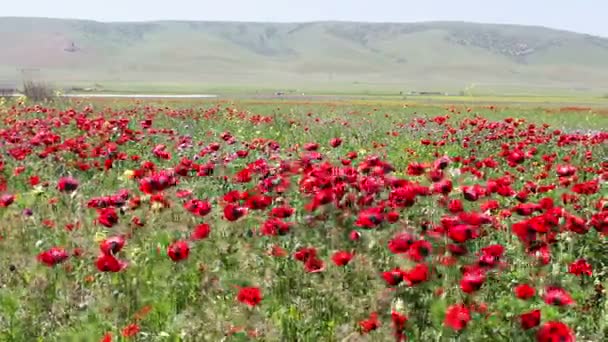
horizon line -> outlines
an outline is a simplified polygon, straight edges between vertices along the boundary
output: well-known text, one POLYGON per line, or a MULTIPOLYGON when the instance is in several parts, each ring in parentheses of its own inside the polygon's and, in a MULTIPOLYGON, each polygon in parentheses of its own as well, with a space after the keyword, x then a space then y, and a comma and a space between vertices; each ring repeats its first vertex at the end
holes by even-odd
POLYGON ((103 24, 137 24, 152 23, 173 22, 196 23, 239 23, 262 24, 303 24, 326 23, 342 23, 365 24, 398 24, 396 25, 443 23, 470 24, 501 26, 511 26, 520 27, 539 28, 557 31, 573 33, 608 39, 608 35, 603 35, 547 26, 538 24, 521 24, 458 20, 429 20, 403 21, 377 21, 343 20, 339 19, 323 20, 293 21, 270 21, 248 20, 203 19, 160 19, 130 20, 120 20, 116 21, 82 18, 57 17, 37 16, 0 16, 0 20, 5 19, 36 19, 59 20, 93 22, 103 24))

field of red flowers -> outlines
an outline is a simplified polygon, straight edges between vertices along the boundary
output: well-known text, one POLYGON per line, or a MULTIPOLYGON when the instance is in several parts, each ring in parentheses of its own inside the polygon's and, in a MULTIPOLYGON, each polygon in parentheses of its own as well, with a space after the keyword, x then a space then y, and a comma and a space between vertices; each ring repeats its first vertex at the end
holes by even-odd
POLYGON ((605 341, 608 337, 608 190, 608 134, 605 117, 527 110, 378 106, 334 104, 291 104, 278 102, 265 104, 202 103, 74 102, 57 105, 4 104, 0 109, 0 341, 391 341, 605 341))

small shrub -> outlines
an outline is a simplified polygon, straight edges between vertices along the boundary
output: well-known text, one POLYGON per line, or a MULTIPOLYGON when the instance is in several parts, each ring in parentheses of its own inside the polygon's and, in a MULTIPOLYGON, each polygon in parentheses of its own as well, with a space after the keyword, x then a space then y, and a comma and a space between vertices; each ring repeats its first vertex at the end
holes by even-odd
POLYGON ((37 102, 41 101, 45 101, 52 100, 55 96, 55 92, 53 88, 49 85, 45 83, 41 82, 31 81, 25 81, 23 85, 23 93, 27 98, 37 102))

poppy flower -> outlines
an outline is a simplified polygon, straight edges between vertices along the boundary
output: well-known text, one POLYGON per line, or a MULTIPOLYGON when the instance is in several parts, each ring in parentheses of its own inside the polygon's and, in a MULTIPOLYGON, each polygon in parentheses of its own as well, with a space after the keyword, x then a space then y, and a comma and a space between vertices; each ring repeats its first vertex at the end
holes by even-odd
POLYGON ((337 251, 331 256, 332 260, 336 266, 346 266, 352 259, 354 255, 352 253, 345 251, 337 251))
POLYGON ((317 252, 315 248, 311 247, 305 247, 298 249, 294 254, 294 258, 299 261, 304 262, 306 262, 308 259, 316 257, 317 252))
POLYGON ((325 267, 325 265, 323 261, 315 256, 307 259, 304 263, 304 267, 306 272, 309 273, 318 273, 324 271, 325 267))
POLYGON ((270 215, 279 218, 287 218, 291 216, 292 216, 295 211, 295 209, 291 207, 287 206, 280 206, 271 209, 270 215))
POLYGON ((567 291, 562 288, 554 286, 548 286, 544 292, 543 300, 548 304, 558 306, 565 306, 570 305, 575 303, 571 296, 567 291))
POLYGON ((535 327, 539 325, 541 320, 541 311, 537 309, 523 314, 522 313, 519 317, 521 327, 525 330, 528 330, 535 327))
POLYGON ((456 304, 451 306, 447 308, 444 324, 448 327, 456 331, 460 331, 466 327, 471 319, 470 311, 465 305, 461 304, 456 304))
POLYGON ((330 146, 334 148, 335 148, 339 147, 342 143, 342 139, 338 138, 334 138, 330 140, 330 146))
POLYGON ((130 338, 135 336, 136 335, 140 332, 140 328, 138 324, 134 323, 123 328, 121 332, 121 335, 126 338, 130 338))
POLYGON ((406 274, 404 271, 399 268, 395 268, 395 269, 388 271, 382 273, 382 277, 389 286, 395 286, 402 282, 403 281, 406 274))
POLYGON ((349 240, 355 242, 360 240, 361 236, 362 236, 360 232, 356 230, 352 230, 349 234, 349 240))
POLYGON ((569 265, 568 272, 571 274, 578 276, 586 275, 588 276, 592 276, 592 268, 590 264, 584 259, 579 259, 569 265))
POLYGON ((168 246, 167 250, 167 254, 172 261, 177 262, 188 259, 190 248, 186 241, 177 241, 168 246))
POLYGON ((571 329, 565 324, 561 322, 553 321, 544 323, 537 332, 536 337, 536 342, 552 342, 556 341, 565 342, 575 342, 575 337, 571 329))
POLYGON ((556 172, 559 178, 560 177, 568 177, 572 176, 576 173, 576 169, 574 166, 570 165, 558 165, 556 168, 556 172))
POLYGON ((28 180, 28 182, 32 187, 37 185, 40 184, 40 177, 38 176, 31 176, 28 180))
POLYGON ((536 291, 534 288, 527 284, 521 284, 517 286, 514 289, 515 296, 519 299, 525 300, 530 299, 535 296, 536 291))
POLYGON ((253 210, 263 210, 270 206, 272 202, 272 198, 270 196, 262 195, 254 195, 249 197, 246 201, 245 206, 250 209, 253 210))
POLYGON ((408 233, 399 233, 392 238, 388 243, 388 248, 391 252, 395 254, 406 253, 415 241, 414 236, 408 233))
POLYGON ((453 189, 453 185, 451 180, 447 179, 443 179, 435 183, 433 183, 432 188, 433 193, 446 195, 450 193, 453 189))
POLYGON ((394 335, 397 342, 405 341, 406 339, 404 332, 408 318, 407 316, 401 313, 392 310, 391 315, 391 320, 392 322, 394 335))
POLYGON ((247 213, 247 208, 245 207, 241 207, 233 204, 229 204, 225 206, 224 211, 224 218, 228 220, 229 221, 235 221, 242 217, 247 213))
POLYGON ((212 208, 211 204, 207 201, 196 199, 192 199, 184 203, 184 208, 189 212, 193 214, 201 217, 205 216, 211 212, 212 208))
POLYGON ((398 212, 394 211, 393 211, 386 213, 386 218, 389 223, 394 223, 398 221, 400 216, 398 212))
POLYGON ((431 243, 425 240, 418 240, 411 244, 407 252, 408 258, 413 261, 418 262, 422 261, 429 256, 432 252, 432 247, 431 243))
POLYGON ((475 268, 466 272, 461 279, 460 286, 463 292, 469 294, 478 291, 486 280, 485 272, 479 268, 475 268))
POLYGON ((291 223, 286 222, 278 218, 272 218, 268 219, 261 224, 260 232, 264 235, 269 236, 273 236, 284 235, 288 233, 291 227, 291 223))
POLYGON ((469 240, 477 238, 478 234, 477 229, 470 225, 459 224, 453 227, 448 230, 448 237, 457 243, 463 243, 469 240))
POLYGON ((202 224, 197 225, 193 231, 190 236, 191 240, 195 241, 205 239, 209 236, 211 230, 209 225, 205 223, 200 223, 202 224))
POLYGON ((76 190, 78 188, 79 184, 77 180, 71 177, 63 177, 61 178, 60 178, 57 185, 57 189, 62 192, 72 192, 76 190))
POLYGON ((408 165, 407 170, 407 174, 411 176, 419 176, 425 173, 425 171, 428 166, 417 162, 413 162, 408 165))
POLYGON ((251 307, 257 306, 262 300, 262 295, 261 290, 257 287, 241 287, 237 295, 237 299, 238 301, 251 307))
POLYGON ((96 261, 96 266, 99 271, 104 272, 119 272, 127 267, 126 263, 117 259, 117 258, 112 255, 108 254, 101 254, 96 261))
POLYGON ((469 252, 468 251, 465 245, 455 244, 448 244, 447 246, 450 253, 455 256, 462 256, 467 254, 469 252))
POLYGON ((378 320, 378 316, 376 312, 372 312, 374 313, 371 313, 368 319, 362 320, 358 323, 361 329, 361 333, 365 334, 377 329, 380 327, 380 323, 378 320))
POLYGON ((360 212, 357 219, 355 223, 356 226, 369 229, 374 228, 380 224, 384 221, 384 216, 381 212, 381 208, 376 208, 372 208, 366 209, 360 212))
POLYGON ((488 267, 492 268, 496 265, 504 253, 505 249, 501 244, 495 244, 482 248, 480 252, 481 252, 478 260, 478 264, 484 267, 488 267))
POLYGON ((463 206, 462 201, 461 201, 457 199, 453 199, 448 202, 448 209, 451 213, 455 214, 464 211, 464 207, 463 206))
POLYGON ((13 203, 15 198, 15 196, 11 194, 2 194, 4 195, 0 196, 0 207, 7 207, 13 203))
POLYGON ((433 164, 433 168, 436 169, 442 170, 444 169, 448 166, 450 162, 450 158, 447 156, 442 156, 434 161, 433 164))
POLYGON ((403 278, 407 282, 409 286, 414 286, 424 282, 429 279, 429 268, 426 264, 420 263, 422 264, 418 264, 409 270, 405 272, 403 278))
POLYGON ((473 186, 465 186, 461 187, 464 198, 468 201, 472 202, 476 201, 481 197, 485 195, 485 190, 480 185, 476 184, 473 186))
POLYGON ((100 250, 105 254, 110 254, 114 255, 118 253, 124 246, 125 245, 125 241, 124 237, 120 236, 114 236, 116 237, 111 237, 103 240, 100 244, 100 250))
POLYGON ((118 224, 118 216, 114 208, 104 208, 98 210, 98 215, 97 222, 98 222, 102 225, 109 228, 113 227, 117 222, 118 224))
POLYGON ((38 254, 37 259, 40 262, 50 267, 52 267, 56 265, 64 262, 68 259, 69 255, 65 249, 58 247, 54 247, 50 249, 42 252, 38 254))

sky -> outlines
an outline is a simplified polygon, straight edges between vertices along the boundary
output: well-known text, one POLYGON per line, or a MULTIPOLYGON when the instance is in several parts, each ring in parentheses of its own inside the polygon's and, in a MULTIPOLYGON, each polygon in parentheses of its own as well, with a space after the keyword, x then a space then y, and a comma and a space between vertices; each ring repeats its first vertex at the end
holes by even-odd
POLYGON ((533 25, 562 29, 608 37, 608 0, 14 0, 7 0, 1 7, 0 16, 19 16, 87 19, 102 21, 194 20, 217 21, 247 21, 298 22, 331 20, 377 22, 406 22, 437 21, 441 20, 533 25))

